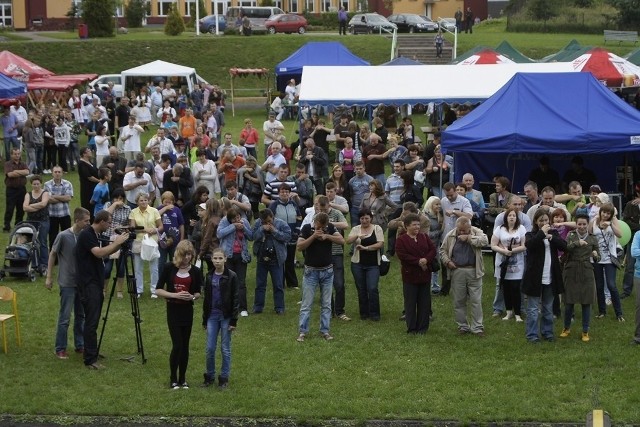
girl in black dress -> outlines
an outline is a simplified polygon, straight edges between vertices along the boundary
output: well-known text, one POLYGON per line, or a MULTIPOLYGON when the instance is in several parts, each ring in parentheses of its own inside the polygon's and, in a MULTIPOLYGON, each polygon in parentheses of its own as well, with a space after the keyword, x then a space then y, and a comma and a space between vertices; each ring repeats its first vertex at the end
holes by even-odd
POLYGON ((80 197, 81 207, 87 209, 91 214, 91 222, 93 222, 94 215, 93 214, 93 205, 91 205, 90 201, 92 197, 95 186, 99 182, 98 175, 98 170, 94 164, 92 163, 93 153, 91 149, 87 147, 83 147, 80 152, 80 160, 78 163, 78 167, 80 186, 80 197))

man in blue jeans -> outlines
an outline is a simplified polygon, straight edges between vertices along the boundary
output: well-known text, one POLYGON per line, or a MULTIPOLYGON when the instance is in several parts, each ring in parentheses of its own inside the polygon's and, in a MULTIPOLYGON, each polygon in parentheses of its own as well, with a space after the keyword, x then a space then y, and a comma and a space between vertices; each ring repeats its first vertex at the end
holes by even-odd
POLYGON ((331 299, 333 282, 332 243, 344 245, 344 238, 330 222, 327 213, 322 212, 317 214, 313 220, 313 225, 307 224, 302 227, 297 243, 297 250, 304 251, 305 263, 303 281, 303 292, 299 317, 299 334, 297 338, 297 342, 303 342, 309 330, 309 322, 316 289, 319 287, 321 292, 321 302, 320 333, 323 339, 328 341, 333 339, 329 332, 331 315, 331 299))
POLYGON ((45 285, 50 291, 53 283, 52 276, 56 261, 58 261, 58 284, 60 288, 60 307, 55 344, 55 354, 60 359, 68 359, 67 349, 67 334, 72 308, 74 313, 74 326, 73 330, 74 336, 75 352, 82 354, 84 350, 84 340, 83 336, 84 324, 84 310, 77 289, 75 273, 76 269, 75 252, 76 241, 81 231, 90 224, 90 214, 88 210, 79 207, 74 210, 74 223, 72 227, 63 231, 56 236, 49 255, 47 273, 45 285))
POLYGON ((277 314, 283 314, 285 309, 284 290, 284 265, 287 255, 286 244, 290 241, 291 231, 289 225, 281 219, 275 218, 273 212, 268 208, 260 211, 260 216, 253 225, 253 235, 254 239, 253 252, 257 260, 256 271, 256 287, 253 313, 258 314, 264 310, 267 281, 267 275, 270 273, 273 287, 274 307, 277 314))
POLYGON ((11 152, 11 149, 20 149, 20 144, 18 140, 18 121, 17 116, 11 113, 10 108, 6 107, 3 112, 3 114, 0 118, 0 124, 3 128, 4 150, 5 161, 9 161, 11 152))

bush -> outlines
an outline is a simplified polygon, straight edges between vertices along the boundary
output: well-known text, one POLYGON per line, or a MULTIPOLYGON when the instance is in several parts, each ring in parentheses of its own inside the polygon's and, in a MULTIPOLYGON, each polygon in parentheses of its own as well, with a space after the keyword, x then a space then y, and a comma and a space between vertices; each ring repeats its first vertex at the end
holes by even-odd
POLYGON ((164 31, 165 34, 175 36, 182 34, 186 29, 184 21, 180 13, 179 8, 177 4, 173 4, 169 13, 167 16, 164 31))
POLYGON ((93 38, 114 37, 114 23, 113 16, 116 9, 115 0, 84 0, 82 3, 82 17, 84 21, 88 26, 88 37, 93 38))
POLYGON ((129 0, 125 8, 125 16, 128 28, 138 28, 142 27, 142 23, 146 12, 146 3, 142 0, 129 0))

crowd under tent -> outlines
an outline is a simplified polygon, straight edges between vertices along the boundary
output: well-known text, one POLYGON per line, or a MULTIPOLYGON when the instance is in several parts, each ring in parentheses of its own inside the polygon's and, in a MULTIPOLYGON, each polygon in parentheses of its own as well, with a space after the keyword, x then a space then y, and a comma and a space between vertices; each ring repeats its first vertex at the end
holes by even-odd
POLYGON ((640 112, 623 101, 589 73, 518 73, 490 98, 464 117, 456 121, 442 133, 442 151, 455 154, 456 179, 460 179, 463 171, 473 171, 477 181, 489 181, 496 172, 512 178, 514 191, 521 191, 530 171, 538 165, 539 158, 544 155, 551 159, 550 165, 562 175, 569 168, 572 157, 582 155, 586 167, 596 172, 599 184, 608 192, 622 192, 629 189, 632 177, 617 175, 620 170, 625 171, 640 157, 640 112))

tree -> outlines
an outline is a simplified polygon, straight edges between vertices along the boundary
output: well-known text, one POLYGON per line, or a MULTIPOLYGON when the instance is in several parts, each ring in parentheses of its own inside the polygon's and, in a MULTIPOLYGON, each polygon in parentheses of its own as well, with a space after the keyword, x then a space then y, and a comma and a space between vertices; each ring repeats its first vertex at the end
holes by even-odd
POLYGON ((177 36, 184 32, 186 28, 183 18, 180 13, 179 8, 175 2, 171 7, 169 14, 167 16, 164 29, 164 33, 167 35, 172 35, 177 36))
POLYGON ((539 20, 544 21, 546 26, 546 22, 557 15, 556 8, 556 3, 553 2, 556 0, 534 0, 529 3, 529 13, 534 20, 539 20))
POLYGON ((594 2, 594 0, 573 0, 574 5, 581 8, 590 8, 593 6, 594 2))
POLYGON ((71 30, 73 31, 76 27, 76 23, 77 19, 80 14, 80 9, 77 4, 72 2, 70 7, 66 14, 66 17, 69 18, 69 25, 71 30))
POLYGON ((88 25, 89 38, 114 37, 114 16, 116 8, 115 0, 83 0, 82 5, 82 16, 84 23, 88 25))
POLYGON ((133 28, 138 28, 142 27, 143 19, 146 13, 146 2, 143 0, 129 0, 125 8, 125 15, 128 27, 133 28))
POLYGON ((610 4, 618 10, 618 21, 621 28, 635 29, 640 19, 640 0, 608 0, 609 5, 610 4))

